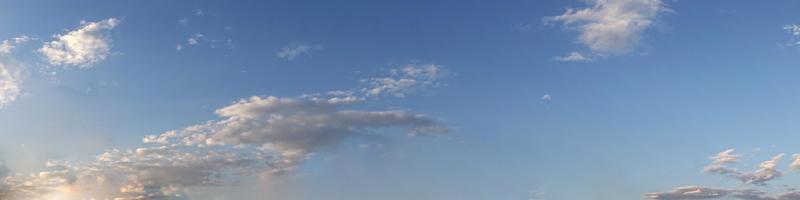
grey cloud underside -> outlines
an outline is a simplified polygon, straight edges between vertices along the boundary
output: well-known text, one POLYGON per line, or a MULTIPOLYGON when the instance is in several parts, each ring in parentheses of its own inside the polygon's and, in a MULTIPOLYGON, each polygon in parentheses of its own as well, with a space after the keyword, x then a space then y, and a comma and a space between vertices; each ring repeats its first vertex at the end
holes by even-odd
POLYGON ((643 196, 647 199, 660 200, 684 200, 707 199, 718 199, 725 198, 730 199, 753 200, 800 200, 800 192, 796 191, 790 191, 774 196, 770 196, 765 192, 754 189, 724 189, 696 186, 687 186, 673 189, 672 191, 664 192, 648 193, 643 196))
MULTIPOLYGON (((731 199, 754 200, 800 200, 800 192, 792 188, 786 189, 786 191, 777 195, 766 192, 763 190, 770 188, 767 182, 781 177, 785 174, 778 169, 779 160, 786 154, 781 153, 759 164, 758 169, 751 172, 746 172, 727 166, 730 164, 736 163, 740 161, 741 155, 733 154, 734 149, 729 149, 709 158, 713 161, 704 168, 704 172, 722 175, 741 181, 745 187, 740 189, 728 189, 698 186, 691 186, 679 187, 667 192, 657 192, 644 194, 644 198, 648 199, 669 200, 715 199, 731 199), (758 188, 748 187, 753 185, 758 186, 758 188)), ((795 161, 790 165, 790 169, 796 170, 800 162, 800 156, 795 155, 795 161)))
MULTIPOLYGON (((45 200, 67 196, 71 199, 93 199, 135 200, 186 199, 186 188, 200 186, 230 186, 240 180, 255 176, 265 179, 293 171, 312 155, 340 146, 345 140, 362 137, 372 137, 385 131, 400 130, 410 135, 429 134, 442 134, 451 131, 439 119, 416 113, 400 110, 358 110, 350 108, 367 100, 367 95, 344 91, 334 91, 324 94, 305 95, 298 97, 255 96, 237 101, 230 105, 216 110, 219 119, 143 138, 144 147, 127 150, 109 150, 97 156, 93 161, 84 163, 48 162, 48 170, 34 174, 18 174, 7 176, 0 183, 0 191, 6 191, 2 200, 45 200)), ((414 69, 404 69, 412 74, 428 73, 414 69)))

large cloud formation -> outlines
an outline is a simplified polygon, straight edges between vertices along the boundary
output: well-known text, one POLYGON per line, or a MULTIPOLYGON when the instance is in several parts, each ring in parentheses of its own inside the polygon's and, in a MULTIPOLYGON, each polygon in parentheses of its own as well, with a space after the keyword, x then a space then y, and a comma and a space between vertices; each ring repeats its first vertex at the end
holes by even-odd
POLYGON ((346 140, 376 134, 379 130, 399 129, 411 135, 424 134, 440 134, 450 131, 436 118, 401 110, 387 110, 371 111, 350 109, 355 105, 367 100, 362 96, 346 92, 331 92, 324 95, 317 94, 294 97, 255 96, 243 99, 215 111, 219 119, 155 135, 145 136, 143 147, 129 150, 109 150, 97 156, 93 161, 86 163, 54 162, 47 163, 49 170, 35 174, 6 176, 0 184, 0 191, 6 191, 6 200, 86 199, 141 200, 172 199, 186 199, 186 188, 198 186, 225 186, 247 177, 258 176, 265 178, 286 173, 295 169, 312 155, 338 146, 346 140))
POLYGON ((111 40, 107 32, 119 25, 120 20, 114 18, 110 18, 105 20, 94 22, 81 22, 81 27, 61 35, 56 35, 54 40, 46 43, 38 50, 46 59, 52 65, 76 67, 81 68, 90 68, 95 64, 105 59, 110 54, 111 46, 111 40))
MULTIPOLYGON (((656 192, 644 194, 644 198, 648 199, 663 200, 681 200, 704 199, 720 199, 724 198, 729 199, 754 200, 800 200, 800 191, 789 187, 785 192, 775 195, 771 195, 760 188, 753 188, 747 187, 739 189, 728 189, 698 186, 682 186, 666 192, 656 192)), ((711 157, 712 162, 703 169, 707 173, 724 175, 740 181, 746 186, 754 185, 761 187, 768 187, 767 182, 783 176, 783 172, 777 169, 780 159, 785 155, 782 153, 777 155, 768 160, 761 163, 756 171, 750 172, 743 172, 727 165, 740 162, 741 155, 732 154, 735 149, 729 149, 711 157)), ((790 170, 797 170, 800 162, 800 156, 795 155, 795 159, 790 166, 790 170)))
MULTIPOLYGON (((548 21, 560 22, 567 26, 575 29, 580 33, 579 42, 585 45, 590 49, 592 54, 601 56, 626 54, 629 53, 638 47, 645 31, 652 26, 656 17, 667 9, 661 0, 588 0, 592 7, 580 9, 569 9, 562 15, 547 18, 548 21)), ((559 60, 566 61, 586 61, 591 60, 592 55, 586 55, 577 52, 573 52, 568 56, 556 58, 559 60)))

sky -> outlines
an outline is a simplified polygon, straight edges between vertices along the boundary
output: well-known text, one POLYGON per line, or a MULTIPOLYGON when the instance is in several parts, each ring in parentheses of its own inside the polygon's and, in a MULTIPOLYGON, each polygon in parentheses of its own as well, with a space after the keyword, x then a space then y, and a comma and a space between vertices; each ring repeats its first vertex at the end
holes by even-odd
POLYGON ((246 0, 236 1, 99 1, 0 0, 0 191, 1 200, 199 200, 268 199, 291 200, 412 199, 511 200, 642 199, 661 200, 718 199, 757 200, 800 200, 800 152, 798 131, 800 56, 800 2, 791 0, 759 1, 721 0, 635 0, 379 1, 246 0))

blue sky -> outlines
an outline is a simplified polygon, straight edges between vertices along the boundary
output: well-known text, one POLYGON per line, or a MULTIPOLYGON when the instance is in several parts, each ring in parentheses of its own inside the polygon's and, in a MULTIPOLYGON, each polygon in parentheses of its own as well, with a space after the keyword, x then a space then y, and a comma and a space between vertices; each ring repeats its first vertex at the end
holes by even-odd
POLYGON ((359 1, 0 1, 0 152, 0 199, 80 200, 85 199, 187 199, 210 200, 237 199, 521 199, 525 200, 626 199, 794 199, 800 178, 795 160, 800 95, 797 91, 800 57, 800 1, 577 0, 573 1, 359 1))

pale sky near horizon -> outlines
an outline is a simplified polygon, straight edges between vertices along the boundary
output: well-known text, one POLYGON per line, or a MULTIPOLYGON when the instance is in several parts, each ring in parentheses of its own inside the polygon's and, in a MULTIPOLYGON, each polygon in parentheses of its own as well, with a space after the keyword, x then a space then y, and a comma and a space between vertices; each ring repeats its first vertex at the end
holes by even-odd
POLYGON ((0 125, 0 200, 173 200, 281 199, 458 200, 701 199, 800 200, 800 148, 794 143, 800 139, 800 89, 800 1, 686 0, 641 0, 375 1, 253 0, 231 1, 99 1, 0 0, 0 125))

